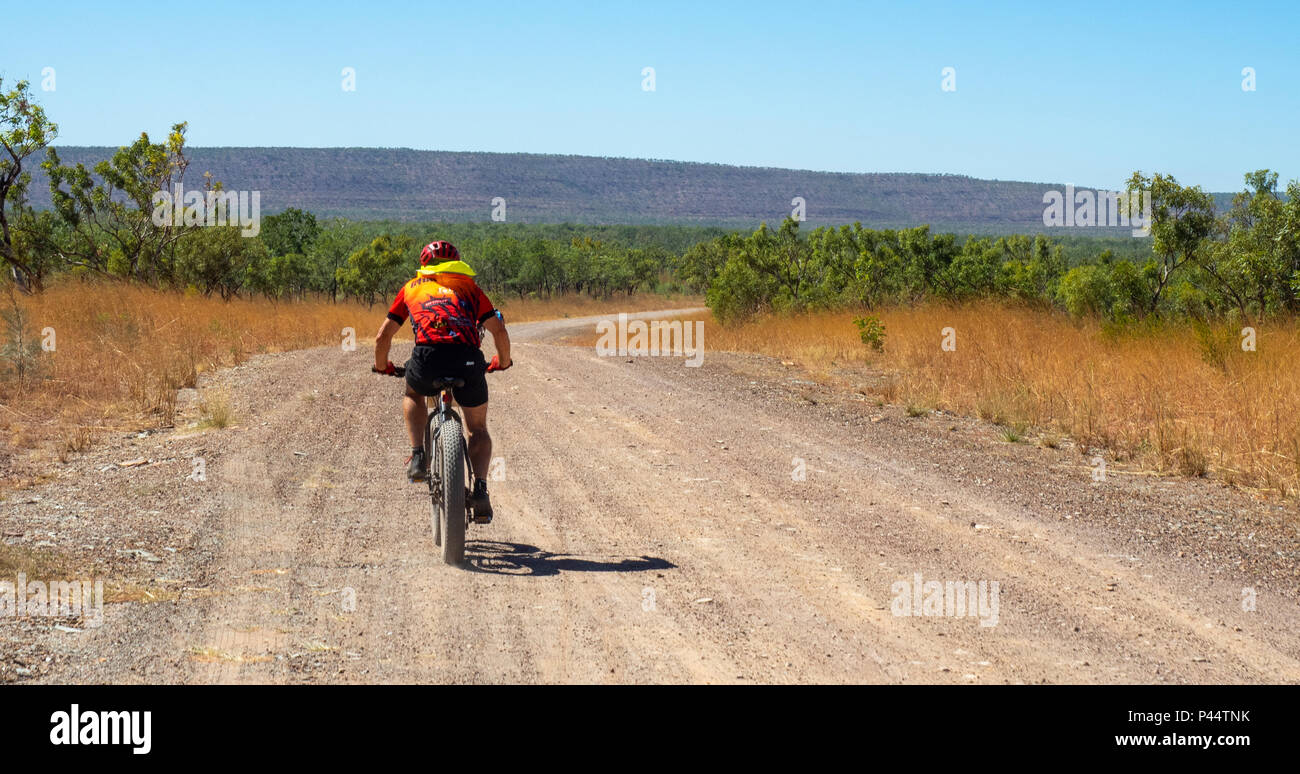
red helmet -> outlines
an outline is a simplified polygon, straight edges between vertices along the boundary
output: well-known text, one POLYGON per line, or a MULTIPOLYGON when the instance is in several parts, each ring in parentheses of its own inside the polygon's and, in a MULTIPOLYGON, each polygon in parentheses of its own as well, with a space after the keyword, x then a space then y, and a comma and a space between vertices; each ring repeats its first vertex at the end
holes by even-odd
POLYGON ((425 266, 432 262, 454 261, 460 259, 458 251, 450 242, 440 240, 431 242, 423 248, 420 257, 420 265, 425 266))

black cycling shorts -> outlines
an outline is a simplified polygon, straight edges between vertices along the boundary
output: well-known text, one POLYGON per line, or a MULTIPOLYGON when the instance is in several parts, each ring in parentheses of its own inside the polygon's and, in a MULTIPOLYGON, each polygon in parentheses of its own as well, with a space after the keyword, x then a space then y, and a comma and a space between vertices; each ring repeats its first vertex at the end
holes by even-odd
POLYGON ((488 399, 486 372, 487 365, 481 350, 461 344, 416 345, 407 363, 405 377, 407 385, 417 393, 427 396, 438 394, 439 387, 434 386, 434 380, 440 377, 453 376, 464 380, 464 386, 453 389, 453 396, 458 404, 465 407, 475 407, 485 404, 488 399))

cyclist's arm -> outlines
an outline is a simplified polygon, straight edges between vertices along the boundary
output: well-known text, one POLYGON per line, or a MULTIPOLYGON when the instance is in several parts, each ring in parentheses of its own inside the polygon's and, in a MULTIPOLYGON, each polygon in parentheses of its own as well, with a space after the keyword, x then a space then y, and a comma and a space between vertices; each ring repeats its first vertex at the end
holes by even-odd
POLYGON ((388 359, 392 338, 409 316, 409 311, 405 302, 405 286, 398 293, 395 300, 391 306, 384 322, 377 334, 375 340, 375 368, 383 372, 387 367, 388 359))
POLYGON ((508 368, 512 363, 510 355, 511 347, 509 335, 502 320, 494 314, 483 322, 484 329, 492 334, 494 344, 497 352, 498 362, 502 368, 508 368))
POLYGON ((392 339, 402 325, 390 318, 386 318, 375 339, 375 368, 382 370, 386 369, 392 339))

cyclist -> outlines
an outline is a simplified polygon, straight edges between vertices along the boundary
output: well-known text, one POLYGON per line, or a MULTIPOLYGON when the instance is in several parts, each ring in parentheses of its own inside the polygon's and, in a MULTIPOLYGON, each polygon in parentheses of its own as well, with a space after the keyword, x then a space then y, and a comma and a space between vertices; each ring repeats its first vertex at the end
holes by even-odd
POLYGON ((462 407, 468 435, 468 452, 475 479, 472 491, 474 513, 492 516, 485 477, 492 457, 492 443, 487 427, 488 391, 485 373, 511 367, 510 340, 501 316, 474 280, 475 274, 450 242, 438 240, 426 245, 421 252, 419 273, 399 291, 375 340, 375 372, 393 374, 395 367, 388 357, 393 336, 409 317, 415 336, 415 345, 406 364, 404 414, 413 452, 406 473, 412 482, 427 480, 429 463, 423 447, 428 413, 424 397, 437 394, 433 379, 452 375, 464 380, 464 386, 453 389, 453 399, 462 407), (497 353, 487 365, 481 347, 481 329, 491 332, 497 353))

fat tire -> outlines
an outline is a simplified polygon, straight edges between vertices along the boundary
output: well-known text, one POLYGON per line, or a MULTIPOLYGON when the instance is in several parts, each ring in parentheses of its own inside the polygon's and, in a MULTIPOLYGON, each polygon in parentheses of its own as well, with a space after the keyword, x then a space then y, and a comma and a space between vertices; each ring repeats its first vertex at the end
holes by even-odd
POLYGON ((430 470, 427 477, 429 494, 431 501, 431 524, 435 546, 442 546, 441 517, 442 501, 438 483, 438 477, 442 468, 440 460, 435 456, 434 439, 438 422, 438 414, 431 414, 426 427, 425 442, 426 459, 430 464, 430 470))
POLYGON ((434 530, 441 532, 442 557, 446 564, 459 565, 464 563, 466 523, 466 500, 465 483, 467 479, 465 452, 460 421, 456 414, 450 414, 438 429, 436 444, 438 449, 437 460, 441 476, 441 508, 435 507, 435 511, 440 511, 438 523, 434 530))

